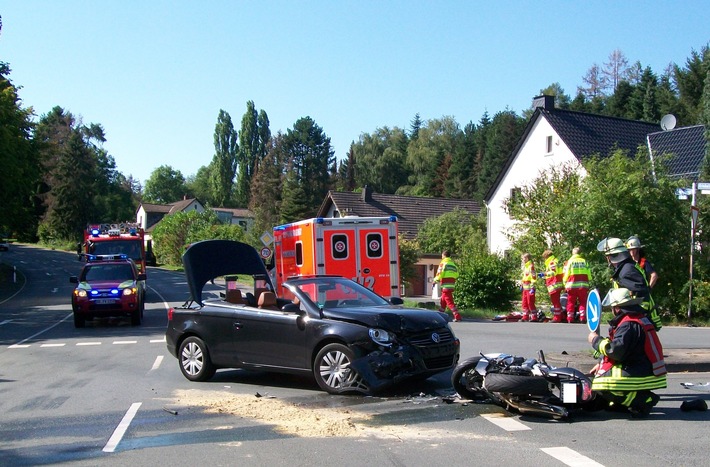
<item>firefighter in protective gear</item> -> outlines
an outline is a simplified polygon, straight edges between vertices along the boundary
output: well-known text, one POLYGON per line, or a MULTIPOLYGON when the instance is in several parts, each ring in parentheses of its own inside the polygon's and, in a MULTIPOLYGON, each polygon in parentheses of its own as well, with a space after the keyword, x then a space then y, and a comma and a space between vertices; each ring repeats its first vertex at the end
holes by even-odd
POLYGON ((663 358, 663 349, 653 325, 647 317, 644 310, 640 305, 642 298, 634 298, 629 290, 622 287, 610 290, 602 302, 602 306, 610 306, 615 316, 610 322, 609 338, 603 338, 593 331, 589 334, 588 341, 602 358, 599 364, 595 367, 592 388, 611 405, 626 408, 635 417, 646 417, 661 398, 651 391, 667 387, 666 368, 663 358))
POLYGON ((662 327, 662 323, 656 309, 655 304, 651 295, 651 291, 643 271, 638 264, 635 263, 623 241, 618 238, 608 237, 600 241, 597 246, 597 250, 604 253, 609 264, 613 268, 612 279, 614 288, 627 288, 635 298, 637 297, 642 299, 641 307, 647 310, 645 311, 658 332, 662 327))
POLYGON ((438 268, 434 281, 439 282, 441 292, 439 312, 445 313, 447 308, 451 309, 453 316, 453 321, 457 322, 461 321, 461 317, 453 299, 453 295, 456 281, 458 277, 458 269, 456 264, 451 260, 449 251, 445 249, 442 253, 442 260, 438 268))
POLYGON ((551 250, 545 250, 542 256, 544 260, 545 272, 544 271, 545 282, 552 305, 553 318, 552 322, 562 322, 562 310, 560 298, 562 290, 564 289, 563 274, 563 268, 558 264, 558 260, 551 250))
POLYGON ((583 323, 586 322, 586 303, 590 285, 591 273, 587 262, 580 254, 580 249, 576 247, 572 251, 572 255, 564 265, 563 280, 567 295, 566 312, 567 310, 567 322, 571 323, 575 322, 575 315, 577 314, 579 322, 583 323))
POLYGON ((522 285, 522 310, 523 314, 522 319, 524 321, 534 321, 538 320, 538 311, 535 304, 535 283, 537 279, 534 264, 529 253, 524 253, 521 255, 522 265, 522 277, 521 281, 522 285))
POLYGON ((631 256, 640 267, 643 272, 648 283, 649 288, 653 289, 658 280, 658 275, 651 263, 646 259, 644 248, 638 236, 630 236, 625 243, 625 244, 631 256))

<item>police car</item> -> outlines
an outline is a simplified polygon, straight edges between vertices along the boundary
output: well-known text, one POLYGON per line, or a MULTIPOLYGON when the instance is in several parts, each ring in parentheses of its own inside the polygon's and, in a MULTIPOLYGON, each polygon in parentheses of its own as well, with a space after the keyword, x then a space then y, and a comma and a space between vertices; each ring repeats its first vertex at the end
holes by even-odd
POLYGON ((131 325, 140 325, 143 317, 145 298, 145 286, 146 274, 139 272, 134 262, 126 255, 86 255, 86 262, 79 276, 70 276, 70 282, 77 284, 72 294, 72 305, 75 327, 79 328, 84 327, 85 321, 100 317, 131 317, 131 325))

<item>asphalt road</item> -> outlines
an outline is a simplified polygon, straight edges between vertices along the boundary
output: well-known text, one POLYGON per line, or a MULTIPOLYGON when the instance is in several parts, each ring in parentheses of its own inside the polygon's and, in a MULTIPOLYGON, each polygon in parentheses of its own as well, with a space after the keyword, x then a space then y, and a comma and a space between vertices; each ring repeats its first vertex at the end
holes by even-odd
MULTIPOLYGON (((379 397, 330 396, 320 391, 310 379, 231 370, 221 371, 208 383, 191 383, 182 377, 175 360, 165 349, 166 307, 181 304, 188 295, 183 275, 150 267, 148 274, 149 291, 144 323, 134 328, 127 320, 99 320, 75 330, 71 317, 69 276, 77 274, 81 265, 72 254, 14 245, 9 253, 0 253, 0 261, 15 265, 27 281, 15 296, 0 300, 0 465, 68 464, 73 465, 307 465, 516 465, 708 465, 705 447, 710 436, 709 412, 681 412, 680 402, 694 398, 710 399, 710 393, 683 389, 680 382, 710 382, 710 373, 679 373, 670 375, 668 388, 659 392, 663 398, 648 420, 632 420, 623 414, 603 412, 579 414, 572 423, 514 415, 490 404, 444 403, 443 397, 452 394, 448 374, 399 388, 379 397), (243 401, 236 411, 227 409, 232 401, 243 401), (216 411, 199 404, 218 401, 216 411)), ((463 322, 452 324, 462 343, 462 357, 488 352, 505 352, 531 356, 540 348, 552 359, 587 350, 585 326, 532 323, 463 322)), ((666 348, 710 348, 710 329, 665 327, 660 336, 666 348)))

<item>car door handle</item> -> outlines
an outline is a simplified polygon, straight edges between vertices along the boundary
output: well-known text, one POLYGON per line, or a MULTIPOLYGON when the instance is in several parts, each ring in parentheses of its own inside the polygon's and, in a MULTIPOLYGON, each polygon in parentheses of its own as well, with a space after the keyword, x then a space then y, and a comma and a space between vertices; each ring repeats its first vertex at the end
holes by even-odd
POLYGON ((234 322, 233 325, 234 329, 236 330, 240 330, 242 327, 242 323, 238 322, 234 322))

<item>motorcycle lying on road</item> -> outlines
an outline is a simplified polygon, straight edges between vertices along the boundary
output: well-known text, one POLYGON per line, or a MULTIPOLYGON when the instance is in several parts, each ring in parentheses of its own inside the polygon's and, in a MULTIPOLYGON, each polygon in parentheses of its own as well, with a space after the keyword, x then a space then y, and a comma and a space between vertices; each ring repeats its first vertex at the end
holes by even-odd
POLYGON ((454 388, 462 398, 477 401, 489 400, 507 410, 514 410, 520 413, 547 416, 557 419, 568 419, 572 410, 583 408, 596 411, 595 396, 591 388, 592 384, 591 379, 579 370, 572 368, 555 368, 546 363, 543 351, 539 350, 537 359, 526 359, 522 357, 505 354, 485 354, 467 359, 459 363, 452 373, 452 383, 454 388))

